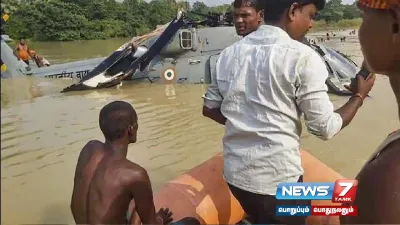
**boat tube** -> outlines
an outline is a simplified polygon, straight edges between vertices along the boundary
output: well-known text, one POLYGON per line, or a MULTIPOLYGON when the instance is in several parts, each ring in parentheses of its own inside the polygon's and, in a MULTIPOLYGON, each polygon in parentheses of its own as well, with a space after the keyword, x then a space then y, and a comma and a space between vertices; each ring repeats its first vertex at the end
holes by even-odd
MULTIPOLYGON (((229 188, 223 178, 223 158, 222 154, 218 154, 202 164, 170 181, 161 188, 155 195, 154 199, 156 208, 167 207, 173 212, 174 221, 178 221, 183 218, 188 217, 196 218, 202 224, 234 224, 241 223, 245 218, 245 214, 239 203, 230 192, 229 188)), ((304 169, 304 182, 332 182, 343 177, 310 154, 301 150, 302 165, 304 169)), ((307 218, 307 224, 311 224, 316 225, 321 224, 340 224, 338 217, 312 216, 307 218)), ((312 205, 337 205, 329 201, 312 201, 312 205)))

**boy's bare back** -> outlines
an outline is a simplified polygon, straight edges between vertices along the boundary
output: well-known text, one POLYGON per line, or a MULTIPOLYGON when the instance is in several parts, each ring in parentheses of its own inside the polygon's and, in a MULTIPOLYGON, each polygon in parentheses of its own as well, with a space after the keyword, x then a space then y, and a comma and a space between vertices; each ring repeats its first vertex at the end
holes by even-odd
POLYGON ((102 143, 97 141, 92 141, 87 144, 82 151, 78 161, 74 190, 72 201, 72 210, 77 223, 82 224, 125 224, 127 212, 130 203, 133 198, 132 187, 135 183, 142 181, 147 182, 143 178, 143 173, 146 173, 144 169, 126 159, 118 157, 112 154, 112 150, 102 143))
POLYGON ((81 151, 76 168, 73 193, 71 203, 71 209, 76 223, 81 224, 123 224, 127 222, 131 224, 135 224, 139 221, 135 215, 140 216, 140 221, 144 224, 167 224, 173 220, 172 213, 168 209, 161 208, 156 214, 153 198, 153 193, 149 177, 145 169, 127 159, 128 145, 137 141, 138 119, 136 112, 129 103, 121 101, 115 101, 108 104, 101 109, 99 117, 99 126, 105 138, 105 143, 98 141, 90 141, 81 151), (126 216, 132 214, 128 222, 126 216))
POLYGON ((74 184, 72 197, 71 202, 71 208, 76 224, 86 224, 86 202, 88 190, 91 181, 98 164, 103 157, 105 152, 103 143, 99 141, 90 141, 85 145, 80 154, 78 160, 75 172, 74 184))

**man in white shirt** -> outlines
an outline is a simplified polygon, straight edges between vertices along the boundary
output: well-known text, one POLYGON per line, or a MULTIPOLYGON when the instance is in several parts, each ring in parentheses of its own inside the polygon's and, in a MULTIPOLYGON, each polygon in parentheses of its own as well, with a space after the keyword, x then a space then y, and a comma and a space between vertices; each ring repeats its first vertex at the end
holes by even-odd
POLYGON ((357 75, 357 83, 352 90, 354 94, 345 105, 335 111, 327 93, 326 81, 328 74, 325 64, 317 53, 309 47, 299 42, 312 26, 313 19, 317 12, 325 6, 325 0, 266 0, 264 14, 265 25, 261 25, 258 29, 231 46, 222 51, 213 74, 212 83, 204 97, 203 115, 227 126, 223 140, 224 164, 224 177, 234 195, 241 204, 252 223, 261 224, 282 223, 305 224, 305 217, 275 217, 275 209, 277 205, 292 205, 309 204, 309 201, 278 201, 275 197, 277 185, 282 182, 302 182, 303 170, 299 151, 300 147, 301 124, 300 119, 303 113, 307 129, 313 134, 325 140, 330 139, 350 123, 374 84, 375 77, 366 80, 357 75))

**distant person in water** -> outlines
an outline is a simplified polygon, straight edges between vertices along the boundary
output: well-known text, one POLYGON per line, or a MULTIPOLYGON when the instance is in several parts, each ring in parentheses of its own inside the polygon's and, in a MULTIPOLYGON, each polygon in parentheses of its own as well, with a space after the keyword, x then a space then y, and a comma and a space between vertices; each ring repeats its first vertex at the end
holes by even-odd
MULTIPOLYGON (((76 224, 123 224, 127 223, 132 224, 157 224, 164 225, 169 223, 173 220, 172 213, 168 209, 160 209, 157 213, 153 200, 153 194, 150 180, 146 170, 139 165, 132 162, 127 159, 128 145, 137 141, 138 119, 136 112, 129 103, 121 101, 115 101, 101 108, 99 122, 100 128, 104 135, 105 139, 105 143, 98 141, 90 141, 81 151, 76 168, 75 175, 73 192, 71 202, 71 208, 76 224)), ((198 224, 197 220, 189 218, 180 223, 189 224, 198 224)))
POLYGON ((234 12, 233 14, 236 31, 237 34, 244 37, 245 36, 258 29, 258 27, 262 24, 263 18, 263 8, 261 4, 262 0, 234 0, 234 12))
POLYGON ((29 65, 29 59, 30 57, 29 52, 29 48, 25 40, 26 39, 20 39, 20 41, 15 48, 14 53, 18 60, 22 60, 23 61, 28 65, 29 65))
MULTIPOLYGON (((358 207, 358 216, 352 217, 341 217, 341 224, 400 224, 400 129, 393 133, 381 144, 373 155, 369 159, 356 177, 359 183, 354 205, 358 207)), ((359 38, 366 65, 370 71, 374 73, 383 74, 388 76, 399 106, 399 114, 400 112, 400 0, 362 0, 357 3, 359 7, 363 12, 363 22, 359 31, 359 38)))

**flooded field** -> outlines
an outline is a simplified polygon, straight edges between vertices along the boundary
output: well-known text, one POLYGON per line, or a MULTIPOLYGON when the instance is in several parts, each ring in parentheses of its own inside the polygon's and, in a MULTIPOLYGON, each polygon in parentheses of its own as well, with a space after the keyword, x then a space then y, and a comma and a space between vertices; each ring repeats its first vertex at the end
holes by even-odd
MULTIPOLYGON (((93 139, 104 140, 98 126, 98 113, 103 106, 112 100, 122 100, 132 103, 138 113, 139 121, 139 130, 138 143, 130 146, 128 154, 129 159, 140 164, 148 170, 155 190, 172 178, 192 168, 221 151, 221 139, 224 131, 223 127, 203 117, 201 113, 202 103, 201 95, 206 91, 208 85, 164 85, 124 83, 123 87, 100 90, 63 94, 58 92, 73 82, 69 80, 23 78, 1 81, 1 202, 2 224, 70 224, 74 223, 69 206, 72 189, 74 171, 79 152, 86 142, 93 139)), ((331 141, 322 141, 310 135, 304 127, 302 146, 324 162, 347 177, 354 177, 364 162, 386 136, 399 127, 397 110, 394 97, 386 77, 379 76, 369 99, 364 104, 352 124, 331 141)), ((103 43, 99 41, 60 43, 32 43, 36 50, 48 59, 60 62, 92 57, 105 56, 119 46, 125 40, 108 40, 103 43)), ((362 60, 357 37, 349 37, 344 44, 337 39, 324 43, 348 54, 359 64, 362 60)), ((348 97, 330 96, 336 107, 340 107, 348 97)))

